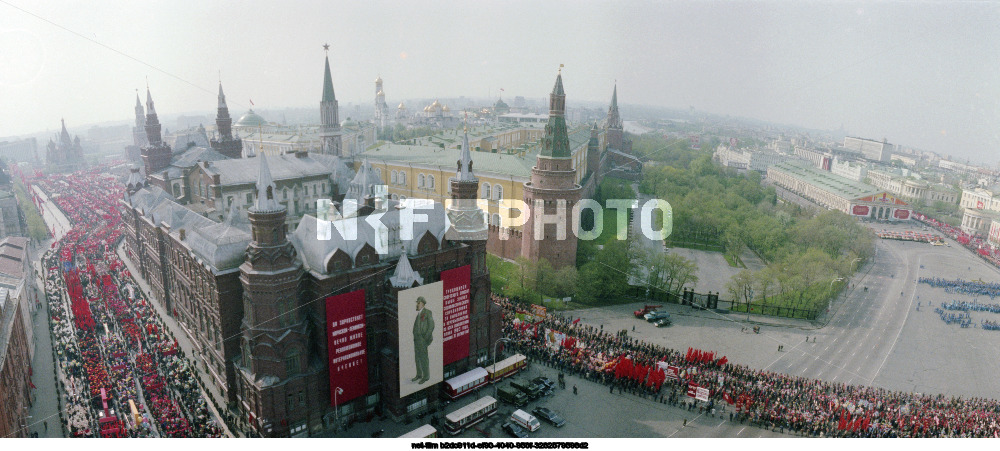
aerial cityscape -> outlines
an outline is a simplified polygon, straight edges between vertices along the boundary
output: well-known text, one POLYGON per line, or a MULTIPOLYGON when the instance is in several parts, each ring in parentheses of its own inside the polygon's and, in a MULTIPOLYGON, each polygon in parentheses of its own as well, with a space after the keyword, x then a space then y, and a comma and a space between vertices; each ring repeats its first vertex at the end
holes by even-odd
POLYGON ((0 162, 0 438, 404 438, 408 447, 437 448, 432 438, 482 442, 559 440, 562 448, 586 448, 588 440, 615 438, 1000 438, 1000 139, 999 2, 960 4, 712 2, 405 4, 248 3, 240 6, 201 3, 41 4, 0 0, 0 162))

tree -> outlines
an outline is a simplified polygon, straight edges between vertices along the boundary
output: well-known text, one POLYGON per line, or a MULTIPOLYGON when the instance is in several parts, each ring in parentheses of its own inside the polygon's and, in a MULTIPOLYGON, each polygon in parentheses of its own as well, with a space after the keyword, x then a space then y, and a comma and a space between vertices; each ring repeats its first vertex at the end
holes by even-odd
POLYGON ((733 303, 745 303, 749 312, 749 305, 753 298, 754 293, 753 290, 755 280, 751 271, 747 269, 743 269, 733 276, 726 286, 727 290, 733 297, 733 303))
POLYGON ((579 285, 578 296, 591 301, 610 301, 627 294, 629 288, 628 280, 632 265, 628 255, 627 242, 612 240, 597 252, 594 261, 587 263, 580 269, 578 277, 580 281, 579 285))
POLYGON ((571 266, 566 266, 556 271, 555 271, 551 286, 551 291, 547 291, 546 293, 558 298, 562 298, 575 295, 577 288, 578 273, 576 268, 571 266))

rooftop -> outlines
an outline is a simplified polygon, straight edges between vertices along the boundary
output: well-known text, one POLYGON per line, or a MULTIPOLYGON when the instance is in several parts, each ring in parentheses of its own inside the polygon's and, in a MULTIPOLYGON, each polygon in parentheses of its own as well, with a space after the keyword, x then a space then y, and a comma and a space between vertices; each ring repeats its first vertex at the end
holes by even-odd
POLYGON ((884 192, 876 187, 839 176, 833 174, 829 172, 820 170, 804 162, 790 160, 770 167, 769 170, 781 172, 797 178, 845 199, 855 199, 884 192))

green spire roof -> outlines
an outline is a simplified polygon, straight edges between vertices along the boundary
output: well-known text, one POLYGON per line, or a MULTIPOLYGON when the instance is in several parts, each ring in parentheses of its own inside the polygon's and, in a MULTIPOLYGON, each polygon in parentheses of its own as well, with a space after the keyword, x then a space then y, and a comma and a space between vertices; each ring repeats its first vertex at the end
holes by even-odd
POLYGON ((557 76, 554 87, 552 93, 552 94, 559 95, 565 95, 565 93, 561 76, 561 71, 557 76))
POLYGON ((322 101, 325 102, 332 101, 336 101, 335 95, 333 87, 332 79, 328 57, 326 57, 325 62, 324 82, 323 91, 322 101))

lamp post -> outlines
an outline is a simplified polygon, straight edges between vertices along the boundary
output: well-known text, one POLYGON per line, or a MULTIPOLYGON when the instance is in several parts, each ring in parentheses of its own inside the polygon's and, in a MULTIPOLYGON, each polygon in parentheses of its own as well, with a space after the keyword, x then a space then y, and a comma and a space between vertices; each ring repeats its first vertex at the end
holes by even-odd
MULTIPOLYGON (((501 337, 496 341, 494 345, 493 362, 493 366, 492 368, 495 373, 496 370, 496 366, 497 346, 502 342, 510 342, 510 339, 501 337)), ((498 381, 493 381, 494 387, 494 398, 498 397, 497 396, 498 386, 498 381)))
POLYGON ((340 408, 339 404, 337 400, 338 395, 343 393, 343 389, 338 386, 335 390, 334 394, 335 398, 335 430, 338 431, 340 426, 339 419, 339 412, 340 408))

